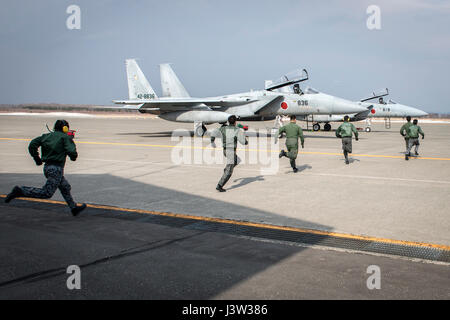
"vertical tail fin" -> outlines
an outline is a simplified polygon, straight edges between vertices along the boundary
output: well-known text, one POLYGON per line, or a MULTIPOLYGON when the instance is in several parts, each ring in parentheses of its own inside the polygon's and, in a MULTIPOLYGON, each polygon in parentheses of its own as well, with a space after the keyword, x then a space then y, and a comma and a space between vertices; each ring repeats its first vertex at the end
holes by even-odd
POLYGON ((177 98, 186 97, 190 97, 189 93, 186 90, 172 69, 169 64, 160 64, 160 72, 162 91, 164 97, 172 97, 177 98))
POLYGON ((133 59, 126 59, 126 68, 128 84, 129 94, 129 100, 150 99, 154 99, 158 97, 155 92, 151 86, 135 60, 133 59))

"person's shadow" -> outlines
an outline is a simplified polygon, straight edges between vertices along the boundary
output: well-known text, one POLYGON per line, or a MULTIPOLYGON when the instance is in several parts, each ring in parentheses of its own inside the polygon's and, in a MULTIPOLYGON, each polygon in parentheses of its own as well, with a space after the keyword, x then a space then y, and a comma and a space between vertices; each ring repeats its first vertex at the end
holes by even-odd
MULTIPOLYGON (((301 173, 302 171, 312 169, 312 168, 313 167, 308 164, 304 164, 306 165, 298 166, 297 167, 297 171, 298 169, 297 173, 301 173)), ((287 173, 294 173, 291 168, 287 173)))
POLYGON ((307 169, 312 169, 312 166, 311 166, 307 164, 301 166, 297 166, 298 171, 297 173, 301 172, 307 169))
MULTIPOLYGON (((359 159, 351 158, 350 156, 349 161, 350 164, 354 162, 360 162, 360 160, 359 159)), ((344 160, 345 162, 345 159, 344 160)))
POLYGON ((260 181, 265 181, 264 177, 261 174, 260 176, 243 178, 235 179, 234 182, 236 182, 240 181, 238 184, 231 186, 228 190, 239 188, 253 182, 260 181))

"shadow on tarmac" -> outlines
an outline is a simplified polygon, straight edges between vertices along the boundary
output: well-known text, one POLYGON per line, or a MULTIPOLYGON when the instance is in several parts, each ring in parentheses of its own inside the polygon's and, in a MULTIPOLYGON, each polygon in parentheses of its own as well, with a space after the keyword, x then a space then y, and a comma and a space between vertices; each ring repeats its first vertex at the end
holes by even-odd
POLYGON ((172 131, 157 132, 143 133, 117 133, 117 135, 130 136, 139 136, 143 138, 156 138, 167 137, 178 136, 176 137, 188 136, 192 137, 194 136, 194 132, 193 131, 181 130, 176 130, 172 131))
POLYGON ((299 173, 303 171, 309 169, 307 170, 312 169, 312 166, 311 166, 307 164, 301 166, 297 166, 298 172, 296 173, 299 173))
MULTIPOLYGON (((297 246, 282 246, 275 243, 261 242, 200 228, 205 223, 201 220, 164 217, 155 215, 114 211, 103 209, 88 208, 77 218, 72 217, 66 205, 34 202, 17 199, 6 205, 0 197, 0 262, 0 299, 95 299, 211 299, 297 253, 305 249, 297 246), (79 265, 82 271, 83 290, 70 290, 66 288, 67 275, 66 270, 69 265, 79 265)), ((233 203, 232 198, 222 201, 125 179, 107 174, 93 175, 80 174, 65 176, 71 184, 75 201, 142 209, 259 222, 277 218, 281 225, 301 226, 312 229, 333 230, 327 226, 291 218, 233 203)), ((14 185, 42 186, 46 180, 40 174, 0 174, 0 193, 7 194, 14 185)), ((247 184, 264 180, 262 176, 234 180, 240 182, 231 188, 239 188, 247 184)), ((181 183, 179 190, 186 189, 181 183)), ((324 240, 317 238, 317 244, 324 240)))
POLYGON ((239 188, 248 184, 259 181, 265 181, 264 176, 260 175, 255 177, 250 177, 235 179, 234 182, 240 181, 239 184, 234 185, 227 189, 229 190, 239 188))
MULTIPOLYGON (((180 130, 157 132, 143 132, 117 133, 117 135, 124 136, 139 136, 142 138, 154 138, 187 137, 194 137, 194 131, 189 131, 184 129, 180 130)), ((273 134, 269 133, 265 134, 254 131, 245 131, 246 138, 247 137, 270 138, 274 136, 273 134)), ((316 135, 304 135, 305 139, 313 138, 314 139, 338 139, 334 135, 330 136, 316 135)), ((202 138, 209 139, 210 133, 208 130, 202 138)), ((284 137, 279 139, 280 142, 284 137)))

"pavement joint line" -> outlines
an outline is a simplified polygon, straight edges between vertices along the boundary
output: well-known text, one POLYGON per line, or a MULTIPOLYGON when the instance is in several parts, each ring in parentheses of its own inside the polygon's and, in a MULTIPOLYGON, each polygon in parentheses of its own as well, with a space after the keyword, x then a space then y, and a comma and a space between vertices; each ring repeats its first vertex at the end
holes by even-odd
MULTIPOLYGON (((205 147, 201 147, 177 145, 169 145, 147 144, 133 144, 113 142, 105 142, 83 141, 77 141, 77 144, 100 145, 130 146, 135 147, 143 147, 166 148, 178 148, 191 149, 214 150, 219 148, 205 147)), ((359 157, 381 158, 400 159, 404 159, 404 156, 382 155, 360 154, 352 154, 352 156, 359 157)), ((342 156, 342 153, 325 152, 299 151, 299 154, 312 155, 321 155, 342 156)), ((278 153, 280 150, 249 149, 245 149, 239 148, 236 150, 243 151, 265 152, 278 153)), ((423 157, 417 157, 416 160, 425 160, 446 161, 450 161, 450 158, 423 157)), ((0 141, 31 141, 31 139, 13 138, 0 138, 0 141)))
MULTIPOLYGON (((87 204, 87 207, 92 208, 131 213, 137 213, 158 216, 163 216, 176 218, 187 219, 233 225, 254 227, 263 229, 285 231, 289 231, 307 234, 321 235, 325 236, 364 241, 371 241, 377 243, 382 243, 393 244, 403 246, 409 246, 423 248, 432 248, 450 252, 450 246, 420 242, 407 241, 358 235, 348 234, 326 231, 274 225, 261 223, 255 223, 247 221, 242 221, 227 219, 198 216, 184 214, 137 209, 124 208, 105 205, 87 204)), ((19 197, 18 199, 31 202, 49 203, 51 204, 66 205, 66 203, 62 201, 19 197)), ((0 198, 6 198, 6 195, 0 194, 0 198)))

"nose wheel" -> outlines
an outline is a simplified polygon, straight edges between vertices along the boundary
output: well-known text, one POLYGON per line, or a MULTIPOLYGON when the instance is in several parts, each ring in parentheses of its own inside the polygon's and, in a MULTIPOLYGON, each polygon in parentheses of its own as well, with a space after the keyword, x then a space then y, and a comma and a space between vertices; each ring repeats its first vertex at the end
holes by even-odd
POLYGON ((368 118, 367 117, 366 122, 365 132, 371 132, 371 120, 372 119, 368 118))
POLYGON ((199 137, 203 137, 207 130, 206 126, 204 124, 200 124, 195 126, 194 131, 195 136, 199 137))

